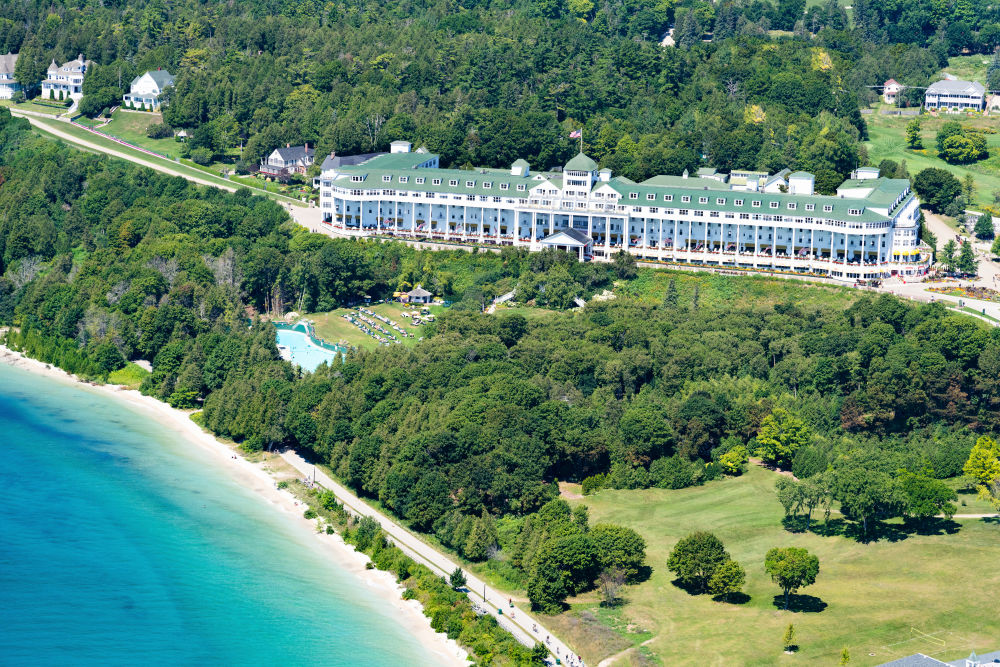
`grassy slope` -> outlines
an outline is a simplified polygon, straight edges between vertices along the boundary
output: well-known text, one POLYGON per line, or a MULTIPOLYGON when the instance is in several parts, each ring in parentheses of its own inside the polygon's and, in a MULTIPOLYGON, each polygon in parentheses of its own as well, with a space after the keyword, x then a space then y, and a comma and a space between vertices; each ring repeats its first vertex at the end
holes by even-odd
POLYGON ((32 102, 25 102, 20 104, 16 104, 10 100, 0 100, 0 106, 4 106, 8 108, 31 111, 56 116, 66 112, 67 107, 60 108, 41 104, 36 104, 32 102))
MULTIPOLYGON (((312 313, 304 316, 314 321, 317 335, 328 342, 335 343, 343 342, 349 345, 366 349, 374 349, 381 346, 374 339, 365 334, 341 316, 345 313, 352 311, 348 308, 343 308, 323 313, 312 313)), ((413 346, 425 331, 425 325, 413 326, 412 319, 400 316, 405 309, 400 303, 385 303, 365 307, 394 321, 408 332, 414 334, 414 338, 401 338, 402 345, 413 346)), ((431 314, 438 315, 445 310, 440 306, 430 306, 431 314)))
POLYGON ((905 159, 911 176, 928 167, 944 168, 961 180, 968 174, 973 174, 977 186, 976 199, 979 204, 992 204, 992 192, 1000 190, 1000 134, 986 134, 991 157, 972 165, 951 165, 936 157, 935 139, 938 131, 945 122, 955 120, 971 127, 1000 129, 1000 118, 962 115, 922 116, 922 132, 924 149, 917 151, 905 148, 905 127, 911 118, 905 117, 890 117, 874 114, 867 117, 870 139, 867 146, 871 162, 876 165, 883 159, 901 160, 905 159))
POLYGON ((111 122, 100 128, 101 131, 133 144, 172 158, 180 158, 181 144, 172 138, 162 139, 152 139, 146 136, 146 130, 150 125, 162 122, 162 114, 132 112, 119 110, 114 113, 111 122))
MULTIPOLYGON (((637 641, 652 636, 646 648, 664 664, 692 663, 720 665, 734 659, 740 664, 835 664, 843 647, 850 649, 852 664, 873 665, 919 651, 953 660, 972 650, 992 650, 1000 633, 1000 618, 983 610, 984 594, 1000 585, 1000 572, 992 565, 1000 555, 1000 526, 980 520, 964 520, 956 535, 912 535, 896 543, 859 544, 846 538, 787 533, 781 526, 782 510, 773 493, 775 474, 755 467, 743 477, 683 490, 606 491, 574 502, 588 505, 592 523, 610 521, 634 527, 646 538, 653 574, 649 580, 624 592, 629 604, 620 612, 633 629, 651 632, 633 635, 637 641), (741 605, 715 602, 708 596, 691 596, 671 584, 672 574, 664 567, 671 548, 682 536, 699 529, 712 530, 723 540, 733 557, 746 567, 748 602, 741 605), (819 556, 822 565, 816 584, 801 591, 810 601, 826 608, 819 612, 782 612, 772 602, 779 591, 763 571, 763 555, 773 546, 803 546, 819 556), (795 624, 800 652, 793 657, 781 651, 781 635, 789 623, 795 624), (938 635, 944 643, 914 638, 910 627, 938 635)), ((555 619, 554 630, 585 647, 593 639, 574 635, 582 627, 579 608, 555 619)), ((586 657, 591 663, 621 648, 617 645, 586 657)))

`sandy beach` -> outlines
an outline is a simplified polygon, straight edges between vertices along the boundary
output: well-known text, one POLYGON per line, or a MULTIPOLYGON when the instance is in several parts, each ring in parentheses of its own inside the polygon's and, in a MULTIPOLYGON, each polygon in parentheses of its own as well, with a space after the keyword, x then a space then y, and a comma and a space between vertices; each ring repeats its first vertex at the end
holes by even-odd
POLYGON ((319 534, 314 521, 303 518, 303 508, 289 492, 276 488, 276 480, 292 477, 294 471, 276 475, 275 469, 284 466, 280 458, 258 463, 243 458, 238 450, 220 441, 190 420, 188 414, 153 398, 117 385, 98 385, 81 381, 63 370, 27 357, 0 344, 0 362, 73 385, 82 389, 112 397, 125 403, 134 411, 148 416, 186 441, 211 453, 228 475, 257 494, 285 516, 289 523, 315 539, 335 566, 356 576, 368 587, 372 595, 394 608, 396 621, 440 660, 441 665, 468 665, 467 653, 456 642, 433 630, 419 603, 414 600, 406 601, 401 598, 403 590, 391 573, 364 567, 369 558, 344 542, 339 535, 319 534))

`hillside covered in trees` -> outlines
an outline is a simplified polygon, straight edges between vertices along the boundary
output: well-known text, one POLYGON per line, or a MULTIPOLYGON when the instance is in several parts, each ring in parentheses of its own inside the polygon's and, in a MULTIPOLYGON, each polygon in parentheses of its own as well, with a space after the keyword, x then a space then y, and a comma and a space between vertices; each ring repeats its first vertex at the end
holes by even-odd
POLYGON ((178 75, 163 118, 172 127, 189 131, 189 148, 204 148, 221 157, 243 148, 239 166, 250 167, 277 145, 308 142, 322 154, 383 151, 393 139, 408 139, 441 155, 443 166, 505 166, 523 157, 536 169, 562 165, 578 149, 568 132, 582 126, 588 153, 621 175, 636 179, 709 165, 719 168, 804 169, 817 174, 817 186, 827 193, 865 157, 858 152, 867 130, 858 109, 889 76, 911 86, 925 85, 950 55, 969 48, 989 52, 1000 40, 1000 9, 982 2, 941 3, 919 0, 886 4, 863 0, 854 5, 855 28, 835 1, 805 9, 805 0, 708 3, 702 0, 674 2, 563 0, 467 3, 463 6, 429 0, 412 3, 323 3, 306 0, 205 3, 144 0, 137 2, 0 3, 0 51, 20 52, 18 78, 33 87, 52 58, 60 62, 81 52, 98 64, 86 77, 82 110, 93 115, 117 103, 134 75, 161 67, 178 75), (679 48, 664 48, 658 43, 672 24, 679 48), (705 30, 714 36, 710 44, 700 41, 705 30), (788 33, 775 39, 769 29, 788 33))
POLYGON ((634 535, 600 532, 557 500, 556 480, 593 480, 623 488, 688 486, 740 468, 731 452, 760 452, 806 476, 846 461, 943 477, 959 475, 978 434, 1000 430, 1000 330, 949 313, 939 304, 914 306, 887 295, 857 299, 848 309, 699 299, 697 288, 669 286, 655 302, 627 298, 592 303, 579 312, 532 317, 480 314, 477 297, 490 284, 543 269, 544 280, 619 281, 627 294, 634 266, 586 266, 594 275, 573 274, 561 264, 532 265, 548 256, 419 253, 402 245, 333 240, 294 229, 278 204, 248 194, 215 191, 30 136, 27 123, 0 109, 0 324, 19 328, 9 339, 37 357, 88 377, 103 378, 130 359, 148 358, 154 367, 141 389, 178 407, 203 407, 203 424, 251 450, 294 445, 315 454, 354 488, 474 561, 494 556, 508 578, 525 583, 541 608, 556 609, 562 597, 591 587, 608 549, 594 547, 599 536, 622 545, 618 565, 635 577, 643 572, 634 535), (343 362, 305 375, 277 356, 272 325, 254 319, 257 312, 308 298, 318 309, 348 303, 366 292, 381 297, 403 281, 435 276, 472 295, 438 320, 434 334, 411 349, 397 347, 349 354, 343 362))

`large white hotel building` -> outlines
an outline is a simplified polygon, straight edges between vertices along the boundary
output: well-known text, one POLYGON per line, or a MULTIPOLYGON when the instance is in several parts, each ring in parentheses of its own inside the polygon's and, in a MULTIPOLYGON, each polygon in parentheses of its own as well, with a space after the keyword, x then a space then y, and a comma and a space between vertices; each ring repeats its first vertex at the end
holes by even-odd
POLYGON ((345 235, 394 237, 515 246, 538 250, 553 246, 577 253, 580 259, 608 259, 621 248, 644 260, 724 267, 811 273, 846 281, 918 275, 929 267, 929 254, 919 241, 919 203, 907 180, 880 178, 877 169, 860 168, 830 196, 813 194, 813 175, 801 172, 772 174, 746 171, 723 174, 701 169, 696 176, 656 176, 640 183, 610 174, 581 152, 559 171, 534 173, 526 162, 518 159, 509 169, 452 170, 438 168, 438 156, 422 150, 411 151, 409 142, 393 142, 390 153, 326 158, 318 180, 323 223, 345 235))

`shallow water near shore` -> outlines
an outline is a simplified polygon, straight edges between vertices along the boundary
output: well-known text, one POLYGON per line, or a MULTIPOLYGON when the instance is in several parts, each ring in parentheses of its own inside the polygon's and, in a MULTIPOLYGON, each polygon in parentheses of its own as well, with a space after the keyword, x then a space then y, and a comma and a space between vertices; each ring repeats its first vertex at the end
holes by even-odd
POLYGON ((393 620, 394 610, 370 595, 364 582, 325 559, 316 539, 289 523, 275 508, 227 475, 207 453, 135 413, 117 400, 0 364, 0 491, 0 661, 4 664, 220 664, 429 665, 438 663, 428 650, 393 620))

